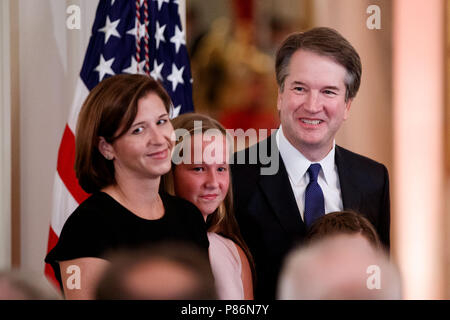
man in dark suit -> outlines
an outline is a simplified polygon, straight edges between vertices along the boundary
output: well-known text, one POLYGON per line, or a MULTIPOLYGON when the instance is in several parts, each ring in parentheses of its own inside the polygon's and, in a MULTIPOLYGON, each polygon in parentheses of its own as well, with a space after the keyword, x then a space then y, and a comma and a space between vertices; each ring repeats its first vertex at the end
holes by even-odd
POLYGON ((286 39, 278 50, 276 58, 276 74, 278 86, 277 106, 281 124, 280 128, 266 140, 235 154, 232 172, 235 212, 243 235, 254 257, 257 273, 255 297, 274 299, 278 276, 284 257, 293 246, 301 242, 309 226, 319 217, 332 211, 352 210, 364 215, 374 225, 384 246, 389 249, 390 212, 388 171, 384 165, 335 145, 335 136, 343 121, 347 119, 351 104, 359 88, 362 68, 359 55, 349 42, 333 29, 325 28, 315 28, 306 32, 293 34, 286 39))

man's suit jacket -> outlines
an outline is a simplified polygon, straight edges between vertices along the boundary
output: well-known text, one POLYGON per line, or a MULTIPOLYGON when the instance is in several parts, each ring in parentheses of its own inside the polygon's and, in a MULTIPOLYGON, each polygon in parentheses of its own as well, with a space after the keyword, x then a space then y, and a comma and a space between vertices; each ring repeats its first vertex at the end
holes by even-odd
MULTIPOLYGON (((277 148, 274 134, 266 140, 235 154, 234 162, 231 166, 234 198, 235 213, 243 236, 254 258, 257 275, 255 293, 255 298, 259 299, 263 298, 274 299, 276 294, 276 286, 281 266, 286 255, 293 246, 301 242, 305 236, 307 231, 301 216, 291 187, 286 169, 277 148), (270 165, 263 165, 259 158, 256 164, 248 164, 249 154, 256 151, 266 142, 266 150, 270 150, 279 160, 279 168, 277 173, 273 175, 261 175, 261 169, 270 165), (240 164, 236 161, 245 154, 246 164, 240 164)), ((383 244, 389 249, 390 213, 389 182, 388 173, 385 166, 370 159, 354 153, 336 145, 335 157, 339 178, 344 210, 352 210, 363 214, 374 226, 383 244)))

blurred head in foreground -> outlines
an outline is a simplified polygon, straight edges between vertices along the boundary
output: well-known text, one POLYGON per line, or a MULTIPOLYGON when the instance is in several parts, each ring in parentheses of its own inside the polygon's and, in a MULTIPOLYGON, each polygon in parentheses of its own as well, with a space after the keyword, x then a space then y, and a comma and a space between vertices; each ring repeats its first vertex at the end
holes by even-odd
POLYGON ((111 259, 111 265, 100 280, 96 294, 96 299, 101 300, 180 300, 204 300, 217 298, 212 274, 207 256, 197 248, 190 245, 172 242, 154 245, 143 249, 126 252, 117 255, 111 259))
POLYGON ((28 274, 26 274, 16 271, 0 271, 0 300, 60 300, 61 296, 53 289, 45 279, 28 274))
POLYGON ((307 233, 306 240, 309 243, 319 240, 331 235, 342 234, 359 234, 364 237, 376 248, 382 249, 382 244, 376 231, 370 221, 361 214, 351 211, 339 211, 326 214, 315 221, 311 226, 307 233))
POLYGON ((330 236, 294 250, 289 255, 285 261, 280 275, 278 287, 278 299, 286 300, 335 299, 353 299, 392 300, 401 299, 401 281, 397 268, 389 260, 383 251, 375 248, 366 238, 359 234, 351 235, 342 234, 330 236))

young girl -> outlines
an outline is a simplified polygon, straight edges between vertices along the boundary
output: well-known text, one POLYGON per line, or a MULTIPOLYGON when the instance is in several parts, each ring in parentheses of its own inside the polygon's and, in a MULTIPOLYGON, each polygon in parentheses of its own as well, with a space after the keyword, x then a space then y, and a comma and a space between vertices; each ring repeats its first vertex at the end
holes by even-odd
POLYGON ((172 169, 164 178, 164 186, 168 192, 190 201, 200 210, 208 226, 209 254, 211 265, 220 299, 253 299, 253 261, 250 253, 240 233, 233 211, 233 200, 228 160, 230 149, 225 129, 215 120, 207 116, 193 113, 188 113, 175 118, 172 122, 177 135, 181 135, 177 142, 172 159, 172 169))

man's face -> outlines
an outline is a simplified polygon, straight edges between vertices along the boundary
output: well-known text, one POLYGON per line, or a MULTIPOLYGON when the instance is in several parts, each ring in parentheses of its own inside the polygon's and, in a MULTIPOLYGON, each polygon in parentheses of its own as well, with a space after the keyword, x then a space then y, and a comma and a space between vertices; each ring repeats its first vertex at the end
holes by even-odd
POLYGON ((284 134, 290 143, 310 160, 315 161, 321 160, 331 150, 334 138, 343 121, 347 119, 352 99, 345 101, 346 88, 344 80, 346 76, 346 69, 328 57, 317 54, 311 51, 299 50, 292 55, 288 70, 288 74, 284 82, 284 89, 278 91, 277 105, 284 134))

